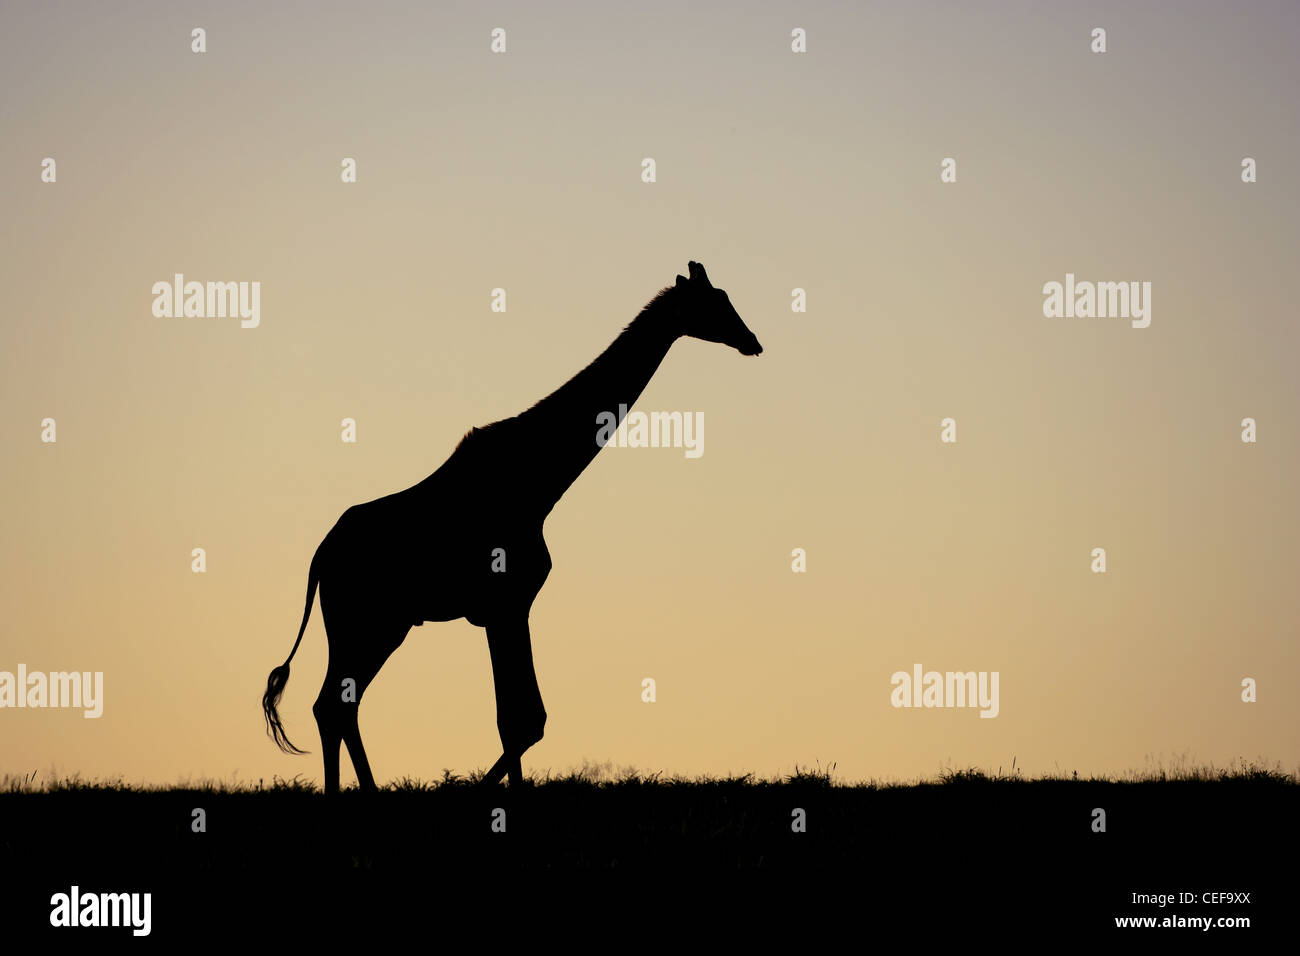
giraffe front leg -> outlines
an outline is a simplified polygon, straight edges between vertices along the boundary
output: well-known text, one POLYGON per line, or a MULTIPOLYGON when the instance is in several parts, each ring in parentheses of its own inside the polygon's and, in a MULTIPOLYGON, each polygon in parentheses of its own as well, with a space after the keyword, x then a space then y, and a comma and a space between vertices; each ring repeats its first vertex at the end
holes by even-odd
POLYGON ((506 775, 508 771, 508 760, 507 756, 504 752, 479 782, 485 785, 493 785, 499 783, 506 775))
POLYGON ((520 784, 526 784, 521 768, 521 760, 517 757, 513 757, 504 752, 479 782, 483 785, 495 785, 510 774, 511 785, 515 785, 516 780, 520 784))
POLYGON ((497 703, 497 724, 503 748, 503 754, 484 778, 485 783, 495 783, 508 773, 511 787, 524 784, 521 763, 522 753, 542 739, 546 717, 534 669, 529 629, 526 618, 519 622, 488 627, 487 631, 497 703))

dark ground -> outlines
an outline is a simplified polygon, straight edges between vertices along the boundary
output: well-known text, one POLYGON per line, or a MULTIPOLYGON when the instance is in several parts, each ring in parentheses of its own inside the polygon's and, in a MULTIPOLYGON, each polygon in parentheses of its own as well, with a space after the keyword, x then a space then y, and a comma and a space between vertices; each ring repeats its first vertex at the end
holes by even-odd
POLYGON ((554 779, 521 790, 482 789, 464 781, 396 787, 371 796, 348 790, 334 801, 294 784, 252 790, 150 790, 78 785, 33 792, 13 783, 0 796, 0 937, 8 943, 37 933, 81 945, 147 945, 199 936, 252 940, 268 932, 290 942, 325 934, 336 942, 355 933, 380 942, 403 929, 434 945, 469 932, 485 943, 517 931, 533 945, 548 937, 566 949, 609 949, 621 938, 662 949, 683 929, 703 945, 707 934, 737 941, 787 930, 812 947, 840 938, 866 946, 901 936, 925 945, 1132 936, 1138 946, 1165 949, 1295 938, 1300 789, 1295 778, 1257 770, 1233 774, 1135 782, 993 779, 973 771, 914 786, 844 786, 811 774, 778 783, 554 779), (126 928, 51 929, 50 896, 75 884, 84 892, 152 892, 150 939, 134 939, 126 928), (1251 928, 1115 928, 1115 916, 1249 916, 1251 928), (1196 905, 1133 904, 1132 893, 1196 893, 1196 905), (1212 891, 1249 892, 1249 902, 1204 903, 1212 891), (791 832, 793 808, 806 810, 807 832, 791 832), (1106 833, 1092 832, 1093 808, 1106 810, 1106 833), (206 811, 206 833, 191 831, 195 807, 206 811), (505 833, 492 832, 493 809, 505 809, 505 833))

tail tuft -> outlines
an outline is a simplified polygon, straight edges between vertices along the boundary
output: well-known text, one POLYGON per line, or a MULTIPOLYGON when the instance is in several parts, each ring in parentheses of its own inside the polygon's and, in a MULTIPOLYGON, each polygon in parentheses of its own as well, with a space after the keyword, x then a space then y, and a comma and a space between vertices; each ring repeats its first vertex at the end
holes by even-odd
POLYGON ((283 665, 275 668, 270 672, 262 703, 268 734, 283 752, 291 754, 306 754, 289 741, 282 725, 277 708, 289 677, 290 663, 300 644, 307 625, 319 581, 319 569, 322 549, 319 546, 311 562, 303 616, 297 638, 289 655, 283 665))
POLYGON ((285 753, 301 755, 305 753, 290 742, 281 723, 277 708, 289 677, 289 663, 275 668, 270 672, 262 703, 268 733, 279 748, 285 753))

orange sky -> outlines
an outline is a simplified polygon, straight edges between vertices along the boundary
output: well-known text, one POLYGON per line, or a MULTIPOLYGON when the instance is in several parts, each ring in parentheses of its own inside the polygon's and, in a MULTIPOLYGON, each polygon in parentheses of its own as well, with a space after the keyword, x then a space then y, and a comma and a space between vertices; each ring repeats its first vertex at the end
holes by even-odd
MULTIPOLYGON (((1243 16, 1201 3, 1160 8, 920 5, 663 4, 642 8, 386 4, 265 9, 261 4, 139 4, 126 11, 27 3, 0 12, 0 171, 3 181, 0 467, 0 670, 103 672, 103 712, 0 708, 0 773, 61 772, 151 781, 320 775, 318 756, 286 758, 265 739, 258 702, 268 674, 293 644, 311 553, 344 508, 411 485, 438 467, 467 428, 520 412, 588 363, 662 286, 698 258, 764 345, 759 360, 695 340, 677 343, 637 407, 703 413, 706 450, 607 448, 551 514, 546 532, 555 567, 532 615, 535 660, 550 721, 524 767, 561 771, 590 760, 678 773, 778 773, 821 760, 849 778, 929 775, 944 765, 1119 773, 1157 757, 1223 764, 1239 756, 1300 766, 1296 589, 1297 337, 1289 279, 1297 247, 1296 8, 1268 3, 1243 16), (260 282, 260 322, 154 316, 152 286, 179 273, 198 281, 260 282), (1082 280, 1151 282, 1152 321, 1043 317, 1044 283, 1082 280), (999 710, 891 707, 891 674, 924 670, 999 672, 999 710), (1108 28, 1108 53, 1089 52, 1092 27, 1108 28), (791 28, 808 30, 808 53, 790 53, 791 28), (507 53, 488 52, 494 26, 507 28, 507 53), (342 158, 357 158, 358 182, 340 183, 342 158), (190 52, 192 27, 207 29, 207 53, 190 52), (943 158, 957 159, 957 183, 938 181, 943 158), (1240 182, 1245 156, 1258 160, 1259 182, 1240 182), (356 419, 358 442, 340 441, 341 419, 356 419), (1241 702, 1242 678, 1258 681, 1257 703, 1241 702), (57 160, 57 182, 40 181, 42 158, 57 160), (1257 443, 1239 440, 1246 416, 1258 421, 1257 443), (1107 573, 1090 572, 1095 547, 1107 549, 1107 573), (657 182, 641 182, 642 158, 656 159, 657 182), (808 312, 791 312, 793 288, 806 289, 808 312), (806 549, 807 573, 791 572, 792 549, 806 549), (957 443, 939 442, 946 417, 957 421, 957 443), (202 547, 208 570, 191 573, 191 549, 202 547), (507 312, 489 309, 496 287, 507 289, 507 312), (56 419, 57 442, 40 441, 44 418, 56 419), (657 702, 641 701, 643 678, 656 679, 657 702)), ((415 629, 366 695, 360 725, 379 782, 487 767, 499 753, 484 633, 463 621, 415 629)), ((281 709, 294 741, 318 750, 310 708, 324 673, 327 645, 315 610, 281 709)))

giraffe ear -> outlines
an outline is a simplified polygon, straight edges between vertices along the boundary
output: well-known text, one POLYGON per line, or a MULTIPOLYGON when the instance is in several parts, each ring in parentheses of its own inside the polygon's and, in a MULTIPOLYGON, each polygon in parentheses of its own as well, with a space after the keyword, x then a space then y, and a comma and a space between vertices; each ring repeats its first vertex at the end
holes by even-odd
POLYGON ((678 274, 676 277, 676 286, 679 287, 685 286, 688 280, 682 275, 678 274))

